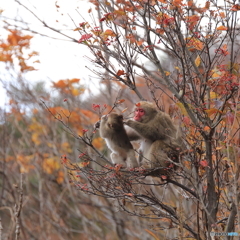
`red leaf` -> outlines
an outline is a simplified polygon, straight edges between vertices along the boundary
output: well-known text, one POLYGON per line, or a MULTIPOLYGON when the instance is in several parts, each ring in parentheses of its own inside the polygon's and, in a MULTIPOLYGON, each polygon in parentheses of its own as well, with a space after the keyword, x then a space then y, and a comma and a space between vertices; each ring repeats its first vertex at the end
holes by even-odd
POLYGON ((80 153, 78 157, 81 158, 86 155, 85 153, 81 153, 81 155, 80 153))
POLYGON ((126 73, 122 70, 118 70, 117 75, 118 76, 124 75, 126 73))
POLYGON ((202 160, 201 159, 200 164, 202 167, 207 167, 208 166, 208 162, 206 160, 202 160))
POLYGON ((98 104, 92 104, 92 107, 95 112, 97 109, 100 109, 100 105, 98 104))
POLYGON ((240 9, 240 5, 238 4, 235 5, 229 10, 234 11, 239 11, 240 9))
POLYGON ((183 117, 183 122, 185 125, 189 125, 190 123, 190 118, 186 116, 183 117))
POLYGON ((134 104, 138 107, 140 107, 142 105, 139 103, 134 104))
POLYGON ((122 165, 121 164, 117 164, 115 167, 115 171, 118 172, 119 172, 119 171, 122 167, 122 165))
POLYGON ((84 129, 82 130, 83 134, 84 134, 89 131, 87 130, 89 129, 84 129))
POLYGON ((94 35, 90 34, 86 34, 82 35, 78 42, 81 43, 86 41, 92 37, 94 35))

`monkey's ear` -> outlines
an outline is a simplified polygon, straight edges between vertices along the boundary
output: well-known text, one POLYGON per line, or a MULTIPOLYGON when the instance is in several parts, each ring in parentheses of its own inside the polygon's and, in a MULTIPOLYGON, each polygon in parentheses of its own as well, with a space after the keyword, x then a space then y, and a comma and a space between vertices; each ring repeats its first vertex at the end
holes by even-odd
POLYGON ((119 128, 119 124, 115 123, 110 124, 110 122, 108 125, 110 129, 117 130, 119 128))

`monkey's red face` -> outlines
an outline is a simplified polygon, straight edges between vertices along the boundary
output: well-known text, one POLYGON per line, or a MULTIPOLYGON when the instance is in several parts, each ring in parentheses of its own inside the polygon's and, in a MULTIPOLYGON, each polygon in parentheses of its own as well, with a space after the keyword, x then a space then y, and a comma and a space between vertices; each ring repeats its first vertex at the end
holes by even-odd
POLYGON ((133 120, 134 119, 136 121, 140 121, 141 123, 142 118, 145 114, 145 113, 144 109, 140 108, 136 108, 135 111, 133 120))

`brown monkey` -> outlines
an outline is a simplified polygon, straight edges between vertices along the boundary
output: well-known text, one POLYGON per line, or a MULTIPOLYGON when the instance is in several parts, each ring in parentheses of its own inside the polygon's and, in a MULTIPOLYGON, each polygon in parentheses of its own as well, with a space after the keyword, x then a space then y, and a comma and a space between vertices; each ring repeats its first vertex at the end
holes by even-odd
POLYGON ((142 166, 149 168, 163 167, 163 172, 166 167, 168 167, 171 161, 167 161, 170 159, 175 162, 179 161, 178 160, 178 155, 181 148, 181 141, 178 136, 178 131, 176 127, 170 117, 170 116, 163 112, 157 110, 152 103, 142 101, 138 103, 134 109, 134 115, 133 119, 125 122, 126 125, 128 126, 127 131, 130 141, 140 140, 140 146, 139 150, 140 154, 139 161, 142 166))
POLYGON ((138 165, 133 147, 128 137, 125 129, 123 125, 123 116, 115 113, 110 113, 110 114, 102 116, 100 124, 100 136, 105 139, 106 143, 108 147, 112 152, 111 155, 111 159, 114 164, 122 164, 124 168, 125 167, 138 167, 138 165))

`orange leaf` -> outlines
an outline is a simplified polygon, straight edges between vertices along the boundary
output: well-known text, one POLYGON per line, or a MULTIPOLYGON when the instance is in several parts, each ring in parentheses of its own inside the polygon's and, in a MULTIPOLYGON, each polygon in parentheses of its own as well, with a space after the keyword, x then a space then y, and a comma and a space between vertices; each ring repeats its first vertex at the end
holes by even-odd
POLYGON ((191 28, 195 26, 198 22, 200 18, 198 15, 193 15, 188 17, 187 18, 187 22, 190 24, 191 28))
POLYGON ((195 60, 195 64, 198 68, 201 62, 201 59, 199 55, 198 55, 196 59, 195 60))
POLYGON ((127 111, 128 108, 126 108, 122 110, 122 114, 123 113, 126 111, 127 111))
POLYGON ((83 168, 89 165, 90 162, 89 161, 87 162, 82 162, 77 165, 81 168, 83 168))
POLYGON ((104 35, 115 37, 116 35, 112 30, 108 29, 104 32, 104 35))
POLYGON ((228 28, 224 26, 220 26, 216 29, 219 30, 223 30, 221 31, 228 30, 228 28))
POLYGON ((203 45, 203 44, 199 39, 195 38, 189 38, 185 39, 187 40, 187 47, 188 47, 190 51, 198 50, 202 50, 204 46, 203 45))
POLYGON ((206 131, 210 130, 210 127, 209 126, 205 126, 203 130, 206 131))
POLYGON ((141 105, 141 103, 136 103, 135 105, 138 107, 142 106, 141 105))
POLYGON ((174 4, 172 5, 178 7, 182 5, 182 0, 173 0, 172 4, 174 4))
POLYGON ((164 32, 164 29, 157 28, 156 31, 157 34, 162 34, 160 35, 164 34, 165 30, 164 32))
POLYGON ((63 80, 59 80, 59 81, 55 83, 56 82, 53 82, 53 86, 56 88, 63 88, 67 87, 67 85, 65 81, 63 80))
POLYGON ((71 84, 75 83, 79 83, 80 79, 76 78, 72 78, 74 79, 69 80, 70 85, 71 84))
POLYGON ((125 74, 124 70, 118 70, 117 75, 118 76, 124 75, 125 74))
POLYGON ((125 99, 121 99, 116 102, 119 104, 125 102, 125 99))
POLYGON ((117 16, 122 16, 126 15, 126 12, 123 10, 115 10, 113 13, 117 16))
POLYGON ((140 46, 143 44, 144 40, 139 40, 141 41, 136 41, 137 45, 140 46))
POLYGON ((133 194, 131 193, 125 193, 124 195, 128 196, 133 197, 133 194))
POLYGON ((187 3, 188 7, 192 7, 193 5, 193 1, 191 0, 189 1, 187 1, 187 3))
POLYGON ((221 18, 225 18, 226 16, 224 12, 220 12, 219 14, 221 18))
POLYGON ((205 4, 205 9, 209 9, 210 5, 210 2, 208 0, 205 4))
POLYGON ((219 110, 215 108, 210 108, 212 109, 208 109, 204 111, 209 115, 207 116, 210 116, 217 113, 221 113, 222 115, 222 111, 219 110))
POLYGON ((118 172, 119 172, 119 171, 122 167, 122 165, 121 164, 117 164, 115 167, 115 171, 118 172))
POLYGON ((170 72, 166 71, 165 70, 165 75, 168 76, 170 75, 170 72))

